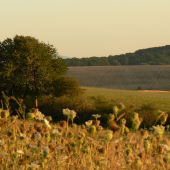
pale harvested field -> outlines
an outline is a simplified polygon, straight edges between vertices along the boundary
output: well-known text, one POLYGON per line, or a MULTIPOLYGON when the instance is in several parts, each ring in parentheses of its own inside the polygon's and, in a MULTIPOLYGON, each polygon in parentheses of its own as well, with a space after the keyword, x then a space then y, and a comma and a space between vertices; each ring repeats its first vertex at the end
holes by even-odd
POLYGON ((67 76, 74 77, 80 82, 81 86, 98 87, 107 88, 118 89, 133 90, 137 90, 138 86, 142 86, 143 90, 158 90, 163 91, 170 90, 170 65, 148 65, 136 65, 134 66, 85 66, 69 67, 68 71, 67 76))

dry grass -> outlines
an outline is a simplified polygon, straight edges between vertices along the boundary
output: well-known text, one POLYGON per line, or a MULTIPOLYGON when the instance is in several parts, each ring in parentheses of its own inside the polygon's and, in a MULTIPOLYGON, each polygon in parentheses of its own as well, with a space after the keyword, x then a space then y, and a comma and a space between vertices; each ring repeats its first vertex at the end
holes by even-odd
POLYGON ((69 67, 68 71, 67 76, 74 77, 80 82, 81 86, 100 87, 105 88, 120 89, 133 90, 137 90, 139 85, 140 86, 145 90, 170 90, 170 66, 168 65, 155 65, 157 66, 151 65, 150 66, 144 65, 135 65, 133 66, 93 66, 73 67, 69 67))
POLYGON ((148 132, 147 130, 143 130, 136 132, 132 131, 126 135, 123 129, 125 127, 125 123, 119 125, 120 128, 114 133, 108 129, 97 131, 95 125, 79 126, 73 124, 64 128, 59 126, 58 124, 48 125, 43 122, 31 121, 25 121, 19 120, 11 121, 11 117, 0 119, 0 123, 9 122, 5 126, 1 126, 0 141, 0 169, 12 169, 25 170, 37 169, 48 170, 80 170, 117 170, 124 169, 128 170, 145 169, 170 169, 170 155, 170 142, 168 138, 169 132, 165 132, 164 130, 156 130, 153 132, 148 132), (37 127, 41 128, 43 130, 40 132, 37 127))

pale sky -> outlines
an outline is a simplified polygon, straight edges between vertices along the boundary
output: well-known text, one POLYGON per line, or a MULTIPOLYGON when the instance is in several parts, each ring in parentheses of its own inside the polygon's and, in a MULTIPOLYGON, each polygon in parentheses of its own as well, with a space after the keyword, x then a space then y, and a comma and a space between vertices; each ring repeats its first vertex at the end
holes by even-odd
POLYGON ((41 41, 54 45, 60 55, 70 57, 75 57, 79 58, 97 56, 97 57, 122 54, 135 51, 140 49, 159 46, 170 45, 170 0, 0 0, 0 42, 7 38, 13 38, 16 34, 35 37, 41 41))

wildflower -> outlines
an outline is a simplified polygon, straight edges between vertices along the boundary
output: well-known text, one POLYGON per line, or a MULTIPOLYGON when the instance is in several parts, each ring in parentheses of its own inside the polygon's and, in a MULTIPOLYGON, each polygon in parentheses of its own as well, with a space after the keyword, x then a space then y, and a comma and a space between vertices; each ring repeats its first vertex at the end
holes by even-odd
POLYGON ((39 111, 38 110, 35 114, 35 118, 36 120, 40 120, 40 121, 44 119, 44 114, 43 114, 39 111))
POLYGON ((34 135, 37 139, 41 139, 41 134, 39 133, 35 133, 34 135))
POLYGON ((17 150, 17 153, 21 154, 25 154, 24 153, 22 150, 17 150))
POLYGON ((60 156, 60 162, 62 163, 68 160, 68 156, 67 156, 63 154, 61 155, 60 156))
POLYGON ((70 111, 67 107, 66 109, 63 109, 63 114, 67 116, 68 114, 69 116, 70 111))
POLYGON ((117 114, 119 109, 116 107, 118 106, 114 106, 113 108, 113 112, 116 118, 117 118, 117 114))
POLYGON ((58 129, 53 128, 55 129, 52 130, 52 134, 57 136, 61 135, 61 134, 58 129))
POLYGON ((93 120, 89 120, 85 122, 85 123, 88 128, 91 124, 92 126, 93 120))
POLYGON ((74 110, 70 110, 67 108, 68 109, 63 109, 63 114, 65 115, 72 120, 76 117, 76 112, 74 110))
POLYGON ((121 137, 112 142, 113 143, 115 144, 120 142, 120 140, 121 142, 123 138, 121 137))
POLYGON ((26 166, 32 169, 35 169, 40 167, 40 165, 38 165, 35 163, 31 163, 31 165, 29 165, 27 164, 26 166))
POLYGON ((104 134, 103 139, 107 141, 110 141, 113 137, 113 132, 111 130, 107 130, 104 134))
POLYGON ((26 119, 31 120, 33 120, 35 118, 35 114, 30 112, 26 114, 26 119))
POLYGON ((95 114, 93 115, 92 116, 97 120, 100 116, 101 118, 101 115, 95 114))
POLYGON ((98 131, 102 131, 103 129, 103 127, 101 126, 97 126, 96 129, 98 131))
POLYGON ((55 148, 58 150, 60 150, 64 149, 64 146, 62 145, 60 145, 55 148))
POLYGON ((74 124, 72 124, 73 129, 76 129, 77 128, 77 124, 72 123, 74 124))
POLYGON ((108 121, 113 121, 115 119, 115 115, 113 114, 109 114, 108 119, 108 121))
POLYGON ((36 146, 29 145, 29 146, 32 150, 33 151, 39 150, 40 148, 36 146))
POLYGON ((48 146, 44 146, 46 147, 43 147, 43 150, 44 158, 48 158, 47 157, 49 154, 49 150, 48 146))
POLYGON ((163 146, 166 151, 170 151, 170 146, 163 144, 159 144, 162 146, 163 146))
POLYGON ((20 133, 20 140, 24 140, 26 137, 26 135, 22 133, 20 133))
POLYGON ((52 121, 52 117, 51 116, 47 116, 45 117, 48 121, 52 121))
POLYGON ((139 126, 140 126, 141 122, 139 118, 139 114, 135 112, 133 113, 132 124, 132 129, 137 130, 138 130, 139 126))
POLYGON ((45 118, 44 117, 44 121, 46 125, 50 130, 51 128, 51 127, 48 120, 45 118))
POLYGON ((120 122, 121 127, 122 126, 126 124, 126 120, 125 119, 121 119, 120 122))
POLYGON ((94 134, 96 131, 96 127, 94 125, 90 125, 92 126, 88 127, 87 131, 92 134, 94 134))
POLYGON ((161 125, 162 126, 156 125, 158 126, 153 126, 154 132, 153 132, 155 137, 158 139, 161 139, 163 135, 165 127, 161 125))

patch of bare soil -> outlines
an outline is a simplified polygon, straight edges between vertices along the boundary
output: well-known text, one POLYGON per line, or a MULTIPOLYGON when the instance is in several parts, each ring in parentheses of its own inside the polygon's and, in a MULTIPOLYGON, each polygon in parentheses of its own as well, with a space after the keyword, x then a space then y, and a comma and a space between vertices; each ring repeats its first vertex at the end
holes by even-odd
POLYGON ((165 91, 153 90, 142 90, 142 92, 146 92, 157 93, 170 93, 170 91, 165 91))

